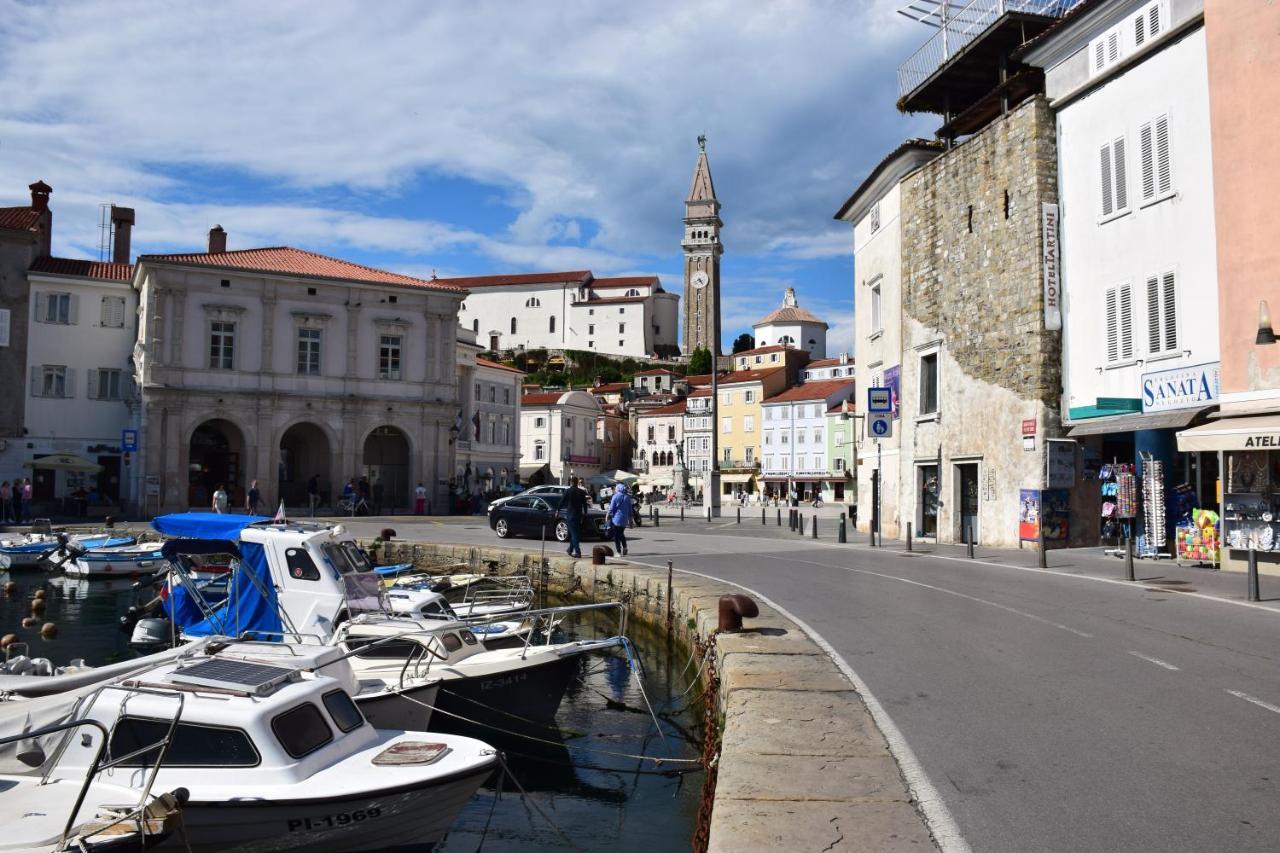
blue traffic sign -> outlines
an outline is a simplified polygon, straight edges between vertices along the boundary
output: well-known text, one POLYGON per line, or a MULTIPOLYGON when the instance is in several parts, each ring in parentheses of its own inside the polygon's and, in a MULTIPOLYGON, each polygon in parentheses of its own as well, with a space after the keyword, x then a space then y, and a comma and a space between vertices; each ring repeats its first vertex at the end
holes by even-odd
POLYGON ((121 447, 124 452, 137 452, 138 448, 138 431, 133 429, 124 429, 122 433, 121 447))
POLYGON ((886 387, 871 387, 867 388, 868 398, 867 412, 871 413, 890 413, 892 410, 892 404, 891 389, 886 387))
POLYGON ((890 413, 886 412, 878 412, 867 415, 868 430, 871 436, 875 438, 887 438, 892 436, 892 418, 890 413))

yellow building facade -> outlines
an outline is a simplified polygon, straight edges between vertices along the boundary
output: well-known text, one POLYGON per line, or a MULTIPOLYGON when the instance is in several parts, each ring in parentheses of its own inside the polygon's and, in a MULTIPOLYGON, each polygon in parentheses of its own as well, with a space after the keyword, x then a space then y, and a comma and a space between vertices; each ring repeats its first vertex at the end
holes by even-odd
POLYGON ((764 399, 781 392, 786 386, 787 371, 783 366, 758 369, 740 370, 726 375, 718 380, 717 422, 721 486, 723 495, 733 495, 740 492, 755 493, 758 489, 761 453, 761 405, 764 399))

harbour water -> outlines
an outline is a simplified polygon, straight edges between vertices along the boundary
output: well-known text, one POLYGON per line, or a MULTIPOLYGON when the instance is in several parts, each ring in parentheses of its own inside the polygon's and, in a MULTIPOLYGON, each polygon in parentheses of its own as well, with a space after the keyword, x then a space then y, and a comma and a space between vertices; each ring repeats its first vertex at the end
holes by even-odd
MULTIPOLYGON (((643 672, 643 693, 624 655, 584 659, 580 679, 569 689, 557 718, 558 727, 513 737, 497 733, 473 733, 503 750, 518 787, 510 777, 481 789, 463 811, 438 851, 566 850, 651 851, 689 848, 704 777, 696 763, 669 762, 661 766, 633 756, 694 760, 700 755, 702 721, 698 686, 684 694, 697 667, 686 650, 638 621, 631 621, 627 630, 643 672), (661 735, 646 708, 646 696, 659 718, 661 735)), ((118 619, 137 598, 130 581, 124 579, 84 580, 36 572, 0 574, 0 584, 12 578, 19 587, 12 596, 0 596, 0 634, 16 633, 32 657, 47 657, 60 666, 77 657, 96 665, 131 657, 126 636, 117 629, 118 619), (36 590, 46 590, 45 610, 33 627, 21 628, 36 590), (49 621, 58 626, 56 638, 42 638, 39 627, 49 621)), ((562 626, 568 634, 586 638, 614 634, 618 626, 607 615, 581 615, 562 626)))

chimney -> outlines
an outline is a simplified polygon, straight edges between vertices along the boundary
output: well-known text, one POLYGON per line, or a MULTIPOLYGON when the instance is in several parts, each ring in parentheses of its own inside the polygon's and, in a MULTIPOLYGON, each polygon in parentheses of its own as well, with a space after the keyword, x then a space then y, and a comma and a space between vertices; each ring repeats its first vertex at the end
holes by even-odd
POLYGON ((37 211, 45 211, 49 209, 48 199, 53 188, 39 180, 29 186, 32 200, 31 207, 37 211))
POLYGON ((49 207, 49 196, 53 189, 43 181, 39 180, 28 187, 31 193, 31 208, 42 214, 38 226, 40 243, 37 257, 47 257, 51 255, 52 212, 49 207))
POLYGON ((208 254, 226 253, 227 235, 220 225, 216 225, 210 229, 208 237, 208 254))
POLYGON ((132 208, 118 207, 112 204, 110 213, 114 237, 114 241, 112 261, 115 263, 126 264, 130 263, 131 247, 131 230, 135 220, 135 212, 132 208))

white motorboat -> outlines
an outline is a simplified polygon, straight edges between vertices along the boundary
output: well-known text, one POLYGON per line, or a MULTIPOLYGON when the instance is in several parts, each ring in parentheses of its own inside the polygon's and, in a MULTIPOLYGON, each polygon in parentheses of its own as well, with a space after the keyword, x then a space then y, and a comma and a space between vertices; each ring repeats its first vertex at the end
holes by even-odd
MULTIPOLYGON (((188 791, 179 832, 152 849, 183 849, 205 853, 273 851, 373 851, 428 847, 442 838, 462 807, 499 763, 496 752, 485 744, 465 737, 373 728, 353 702, 349 688, 356 682, 344 660, 330 650, 276 643, 274 652, 264 655, 262 644, 231 642, 209 654, 197 654, 103 686, 80 701, 76 718, 101 727, 100 732, 67 738, 60 743, 44 774, 49 783, 79 780, 92 773, 95 782, 116 788, 118 801, 135 801, 148 785, 162 791, 179 784, 188 791), (93 772, 105 735, 110 767, 93 772)), ((0 775, 0 807, 8 816, 5 835, 14 841, 28 818, 7 806, 4 797, 20 784, 0 775)))
POLYGON ((0 539, 0 569, 15 570, 36 567, 57 549, 61 542, 52 534, 21 534, 0 539))
POLYGON ((77 557, 63 567, 65 574, 78 577, 103 577, 126 576, 154 573, 165 563, 161 551, 162 543, 156 542, 94 547, 77 557))

